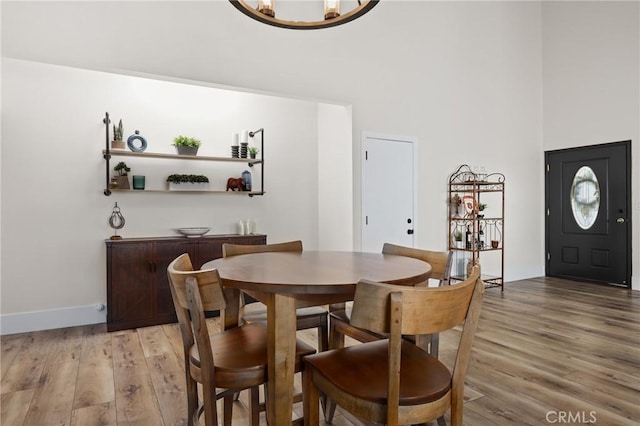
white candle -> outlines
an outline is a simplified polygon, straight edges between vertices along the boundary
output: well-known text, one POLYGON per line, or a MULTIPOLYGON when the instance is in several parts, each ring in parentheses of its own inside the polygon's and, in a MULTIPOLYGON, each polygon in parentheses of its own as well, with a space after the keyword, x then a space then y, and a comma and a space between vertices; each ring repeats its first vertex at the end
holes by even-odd
POLYGON ((248 143, 248 131, 246 130, 242 130, 241 135, 241 143, 248 143))
POLYGON ((233 133, 232 136, 233 143, 231 144, 234 146, 238 146, 239 144, 239 134, 237 133, 233 133))

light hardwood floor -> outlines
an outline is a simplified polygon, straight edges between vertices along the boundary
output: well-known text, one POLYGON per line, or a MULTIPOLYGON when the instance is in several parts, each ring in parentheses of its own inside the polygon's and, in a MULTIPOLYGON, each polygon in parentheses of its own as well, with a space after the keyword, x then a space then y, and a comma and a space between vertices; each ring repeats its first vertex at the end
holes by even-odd
MULTIPOLYGON (((614 287, 547 278, 540 278, 507 283, 503 295, 496 288, 487 290, 466 382, 465 425, 542 425, 557 424, 639 425, 640 421, 640 293, 614 287)), ((175 324, 108 333, 103 324, 5 336, 1 337, 1 424, 6 426, 73 425, 147 425, 186 425, 182 359, 179 330, 175 324)), ((445 363, 452 358, 452 345, 458 334, 454 331, 442 334, 440 354, 445 363)), ((246 413, 242 399, 234 409, 234 425, 246 424, 246 413)), ((361 424, 338 411, 334 423, 339 426, 361 424)), ((314 331, 300 333, 300 337, 315 345, 314 331)))

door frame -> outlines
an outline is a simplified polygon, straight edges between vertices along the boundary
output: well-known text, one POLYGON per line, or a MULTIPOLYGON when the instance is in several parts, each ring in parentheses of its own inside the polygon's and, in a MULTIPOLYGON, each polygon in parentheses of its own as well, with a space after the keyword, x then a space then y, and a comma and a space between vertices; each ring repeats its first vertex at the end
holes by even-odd
MULTIPOLYGON (((590 145, 545 151, 544 165, 545 185, 545 276, 554 276, 549 274, 550 255, 549 204, 550 193, 549 189, 550 185, 548 170, 548 158, 550 153, 562 153, 574 151, 583 151, 589 149, 596 149, 616 145, 625 147, 626 155, 626 166, 628 182, 626 194, 626 221, 628 222, 627 231, 626 263, 627 267, 627 282, 626 287, 631 290, 632 286, 631 277, 633 276, 632 269, 632 239, 633 235, 632 230, 632 187, 633 183, 632 174, 632 153, 631 149, 632 143, 631 139, 622 141, 590 145)), ((608 283, 614 285, 623 286, 622 284, 612 283, 608 283)), ((592 281, 598 283, 604 283, 601 281, 592 281)))
POLYGON ((360 249, 363 250, 363 236, 366 224, 364 208, 365 186, 364 172, 365 152, 365 140, 368 138, 381 139, 411 144, 412 149, 413 167, 412 186, 413 190, 412 199, 413 209, 412 213, 413 221, 413 246, 417 246, 419 222, 417 219, 418 215, 418 188, 419 182, 418 175, 418 138, 413 136, 385 134, 367 131, 363 131, 361 136, 360 153, 360 245, 360 249))

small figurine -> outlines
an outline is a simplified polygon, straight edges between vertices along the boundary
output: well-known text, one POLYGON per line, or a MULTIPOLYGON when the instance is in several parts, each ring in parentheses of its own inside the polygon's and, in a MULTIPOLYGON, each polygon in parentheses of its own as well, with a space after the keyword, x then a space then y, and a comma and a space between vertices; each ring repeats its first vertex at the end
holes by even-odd
POLYGON ((125 219, 121 213, 120 209, 116 202, 111 215, 109 219, 109 224, 114 230, 115 234, 109 238, 112 240, 119 240, 123 238, 117 234, 117 230, 123 228, 125 224, 125 219))
POLYGON ((127 142, 129 149, 133 152, 144 152, 147 147, 147 142, 145 138, 141 136, 139 130, 135 130, 135 133, 128 138, 127 142), (135 145, 137 140, 141 145, 135 145))
POLYGON ((229 178, 227 181, 226 191, 230 191, 229 190, 233 191, 237 190, 239 191, 243 191, 245 187, 245 183, 244 179, 240 178, 229 178))

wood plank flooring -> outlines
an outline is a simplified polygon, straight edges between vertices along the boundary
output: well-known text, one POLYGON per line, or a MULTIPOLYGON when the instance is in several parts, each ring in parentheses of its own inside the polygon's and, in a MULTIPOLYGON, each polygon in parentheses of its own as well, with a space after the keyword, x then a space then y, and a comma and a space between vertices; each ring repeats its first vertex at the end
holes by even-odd
MULTIPOLYGON (((503 295, 496 288, 487 290, 466 382, 464 424, 472 426, 495 425, 540 425, 561 424, 640 425, 640 293, 614 287, 548 278, 539 278, 507 283, 503 295)), ((1 336, 0 424, 10 426, 70 425, 79 426, 139 425, 144 426, 186 425, 186 403, 184 395, 184 377, 179 329, 175 324, 108 333, 105 324, 1 336)), ((454 330, 441 335, 441 358, 447 363, 451 362, 458 333, 454 330)), ((234 425, 247 425, 246 398, 244 394, 234 408, 234 425)), ((358 421, 339 410, 334 420, 337 426, 361 425, 358 421)), ((299 332, 299 336, 315 346, 315 333, 299 332)), ((300 416, 301 407, 297 405, 293 411, 300 416)), ((212 326, 217 328, 217 320, 212 318, 212 326)))

